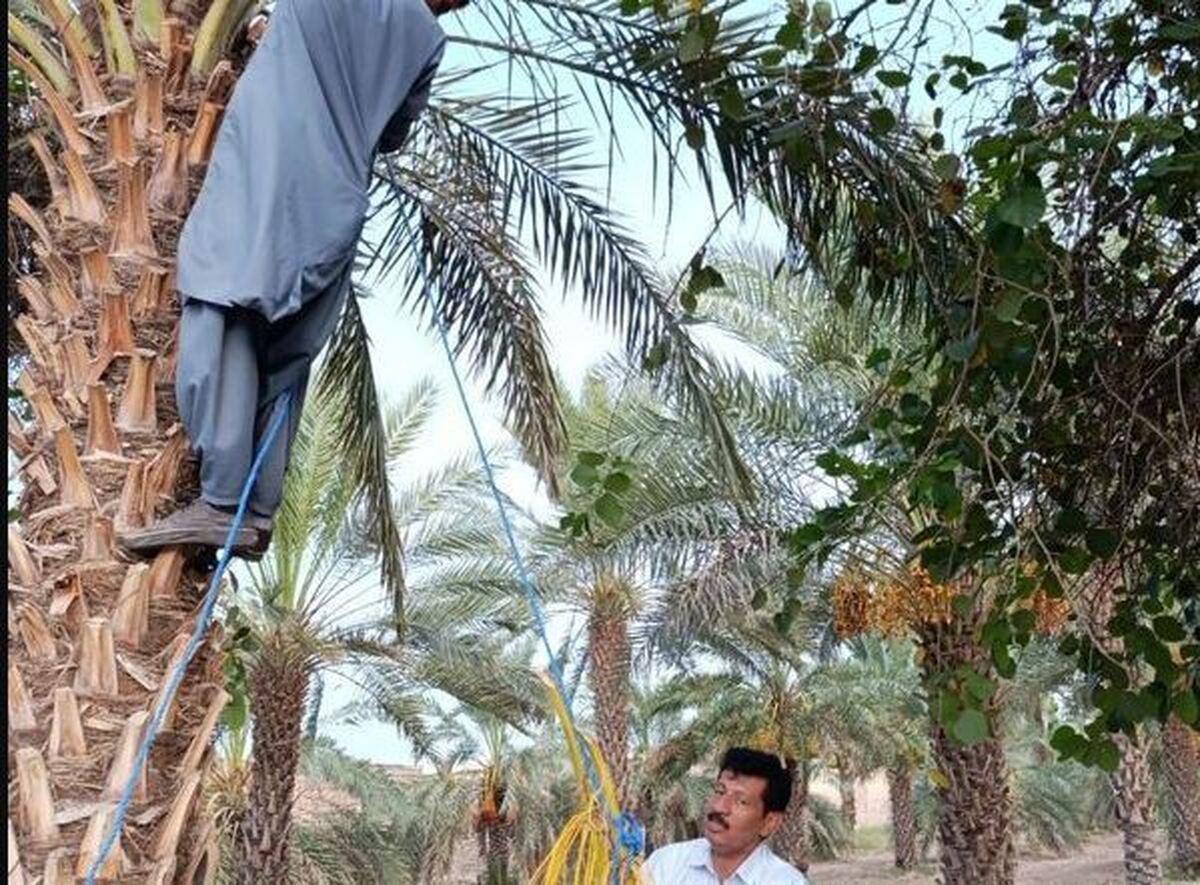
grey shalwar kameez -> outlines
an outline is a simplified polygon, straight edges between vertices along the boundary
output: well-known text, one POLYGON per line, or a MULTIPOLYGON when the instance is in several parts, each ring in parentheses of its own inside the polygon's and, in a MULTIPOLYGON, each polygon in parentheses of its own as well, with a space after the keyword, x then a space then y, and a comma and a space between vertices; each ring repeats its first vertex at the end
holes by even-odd
POLYGON ((183 303, 176 385, 181 418, 201 462, 202 497, 212 505, 235 505, 251 464, 254 448, 283 392, 293 391, 289 432, 264 463, 251 504, 254 511, 269 517, 279 504, 286 465, 312 363, 334 329, 349 288, 355 250, 368 205, 367 190, 375 151, 397 149, 425 105, 446 38, 424 0, 279 0, 265 34, 233 91, 199 197, 185 224, 179 246, 177 283, 183 303))

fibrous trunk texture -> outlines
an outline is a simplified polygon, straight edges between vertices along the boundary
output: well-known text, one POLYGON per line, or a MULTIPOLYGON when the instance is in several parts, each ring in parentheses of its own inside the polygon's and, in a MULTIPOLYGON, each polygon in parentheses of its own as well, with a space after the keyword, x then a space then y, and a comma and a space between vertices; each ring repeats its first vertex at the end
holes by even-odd
POLYGON ((913 796, 912 771, 905 766, 896 766, 888 769, 887 774, 893 834, 895 864, 898 869, 911 869, 916 864, 916 823, 913 796))
POLYGON ((784 815, 784 819, 772 840, 775 851, 786 861, 806 873, 810 862, 811 848, 808 799, 809 795, 809 772, 806 762, 797 761, 792 770, 793 787, 791 799, 784 815))
MULTIPOLYGON (((1128 885, 1155 885, 1162 880, 1154 827, 1152 774, 1149 763, 1147 742, 1140 731, 1132 738, 1124 734, 1112 735, 1121 756, 1117 769, 1109 778, 1114 797, 1114 814, 1123 838, 1123 861, 1128 885)), ((1122 641, 1110 633, 1109 626, 1115 612, 1118 592, 1123 582, 1120 561, 1110 560, 1095 567, 1084 579, 1075 600, 1080 620, 1105 654, 1120 656, 1122 649, 1122 641)), ((1130 672, 1130 686, 1137 687, 1138 673, 1130 672)))
MULTIPOLYGON (((16 324, 28 352, 19 356, 17 388, 26 401, 9 416, 9 442, 23 448, 20 520, 9 529, 9 709, 8 777, 10 805, 10 880, 68 882, 86 876, 115 817, 115 800, 133 775, 137 745, 179 650, 192 629, 210 563, 184 561, 172 572, 154 571, 124 559, 111 540, 125 513, 144 519, 163 514, 195 487, 195 466, 154 475, 167 481, 122 500, 130 471, 161 462, 177 417, 170 374, 148 371, 175 336, 178 312, 173 292, 137 313, 131 303, 143 277, 173 279, 173 257, 185 213, 200 185, 204 167, 189 168, 185 197, 149 208, 145 193, 146 171, 157 168, 163 148, 163 120, 185 131, 195 118, 206 81, 185 71, 181 89, 171 95, 152 87, 178 50, 174 42, 161 47, 138 30, 154 0, 123 3, 105 3, 106 14, 94 16, 88 0, 73 5, 46 0, 27 28, 41 44, 26 52, 10 43, 10 73, 21 72, 32 86, 33 100, 18 112, 37 115, 36 153, 51 187, 23 181, 9 197, 11 231, 26 243, 15 265, 20 275, 16 324), (69 88, 62 89, 38 67, 56 60, 69 63, 69 88), (130 32, 140 38, 109 70, 101 46, 127 46, 130 32), (99 20, 106 33, 84 40, 99 20)), ((196 788, 210 755, 204 717, 222 680, 214 628, 191 663, 141 776, 114 848, 100 868, 100 882, 180 882, 206 846, 197 831, 196 788)), ((209 3, 178 4, 180 38, 186 42, 209 3)))
POLYGON ((595 705, 597 736, 600 749, 610 769, 622 808, 626 807, 629 795, 629 763, 628 730, 630 695, 630 642, 628 630, 629 612, 628 590, 623 583, 611 578, 601 578, 594 587, 593 601, 588 624, 588 678, 595 705))
POLYGON ((853 833, 857 825, 857 815, 855 789, 856 778, 853 769, 845 759, 839 759, 837 763, 837 774, 840 804, 840 815, 843 823, 848 833, 853 833))
MULTIPOLYGON (((939 844, 940 881, 945 885, 1009 885, 1014 881, 1015 867, 1012 815, 1007 766, 1001 741, 995 736, 995 708, 990 700, 984 709, 992 736, 968 747, 952 739, 938 722, 931 720, 931 741, 936 765, 946 783, 938 791, 937 831, 939 844)), ((922 626, 919 635, 923 656, 922 673, 925 686, 936 685, 944 675, 966 665, 990 680, 996 677, 989 652, 979 640, 982 611, 966 616, 954 615, 949 621, 922 626)))
POLYGON ((480 828, 478 835, 478 845, 485 872, 482 881, 486 885, 509 885, 509 866, 511 847, 512 824, 502 816, 480 828))
POLYGON ((1173 714, 1164 727, 1162 735, 1162 753, 1170 806, 1169 811, 1169 835, 1173 863, 1180 873, 1200 878, 1200 733, 1190 727, 1173 714))
POLYGON ((249 675, 250 704, 254 714, 249 798, 245 814, 239 823, 236 841, 235 881, 241 885, 283 885, 289 881, 289 842, 296 775, 299 761, 303 718, 310 676, 302 650, 287 635, 275 634, 266 638, 249 675))

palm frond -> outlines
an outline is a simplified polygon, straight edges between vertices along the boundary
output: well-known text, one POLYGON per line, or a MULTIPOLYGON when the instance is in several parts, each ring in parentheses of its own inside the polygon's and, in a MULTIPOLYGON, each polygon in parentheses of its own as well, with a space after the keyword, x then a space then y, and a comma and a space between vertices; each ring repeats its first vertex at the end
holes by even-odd
MULTIPOLYGON (((402 300, 420 315, 428 315, 433 328, 443 326, 454 334, 453 353, 471 352, 471 369, 489 393, 498 388, 504 401, 505 415, 532 462, 546 468, 563 448, 564 430, 532 277, 518 242, 509 235, 498 196, 468 160, 436 147, 430 156, 443 158, 439 161, 422 160, 421 165, 435 165, 434 169, 407 168, 402 176, 393 165, 378 171, 374 191, 380 217, 390 222, 366 267, 383 274, 400 265, 402 300)), ((543 478, 553 481, 547 469, 542 469, 543 478)))
POLYGON ((382 579, 397 623, 403 623, 404 578, 401 536, 392 507, 392 498, 388 472, 388 441, 373 373, 369 338, 357 299, 352 295, 347 301, 344 315, 329 345, 318 388, 331 400, 337 431, 335 444, 343 472, 353 487, 361 489, 369 535, 380 561, 382 579))
MULTIPOLYGON (((609 138, 609 170, 614 152, 621 151, 626 132, 643 129, 649 133, 654 168, 666 175, 668 209, 684 156, 691 155, 710 202, 714 201, 714 167, 719 166, 731 194, 746 195, 753 169, 764 160, 761 144, 747 137, 747 127, 723 118, 713 97, 697 87, 691 75, 678 60, 675 49, 679 33, 689 22, 686 7, 673 8, 662 18, 648 6, 636 15, 623 15, 611 0, 566 3, 559 0, 533 0, 518 5, 500 4, 494 12, 487 3, 478 7, 491 35, 453 35, 450 40, 508 64, 510 87, 516 70, 533 89, 538 100, 557 100, 570 91, 587 105, 593 120, 609 138), (702 143, 701 150, 684 146, 683 134, 692 130, 691 144, 702 143)), ((722 26, 710 53, 727 70, 726 79, 750 92, 761 80, 756 57, 767 45, 767 24, 759 15, 738 15, 743 0, 710 4, 707 10, 721 19, 722 26)))

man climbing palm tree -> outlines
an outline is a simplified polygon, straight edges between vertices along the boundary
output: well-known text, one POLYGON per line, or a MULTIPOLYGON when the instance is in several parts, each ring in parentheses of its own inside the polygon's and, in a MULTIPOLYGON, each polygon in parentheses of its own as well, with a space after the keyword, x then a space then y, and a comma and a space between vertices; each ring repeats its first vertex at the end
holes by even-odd
POLYGON ((149 528, 129 530, 120 540, 136 553, 170 545, 224 546, 257 446, 276 411, 288 405, 288 427, 264 459, 233 554, 258 557, 268 544, 312 363, 332 333, 348 292, 355 251, 367 208, 367 191, 375 152, 397 150, 424 109, 446 39, 435 17, 466 5, 466 0, 283 0, 235 89, 201 191, 184 227, 179 244, 178 283, 182 305, 176 387, 180 416, 200 462, 201 497, 149 528))

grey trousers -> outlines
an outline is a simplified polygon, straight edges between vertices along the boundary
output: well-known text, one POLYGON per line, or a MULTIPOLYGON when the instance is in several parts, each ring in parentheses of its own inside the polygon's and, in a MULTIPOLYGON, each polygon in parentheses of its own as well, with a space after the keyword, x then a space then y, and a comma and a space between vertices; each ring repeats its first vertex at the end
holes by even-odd
POLYGON ((347 290, 339 286, 314 298, 297 313, 271 324, 255 311, 188 298, 181 313, 179 356, 176 373, 176 393, 180 417, 200 462, 201 497, 211 505, 228 508, 237 505, 256 452, 285 393, 290 393, 287 419, 265 457, 248 505, 260 516, 272 516, 280 505, 289 456, 298 428, 312 364, 336 325, 347 290))

